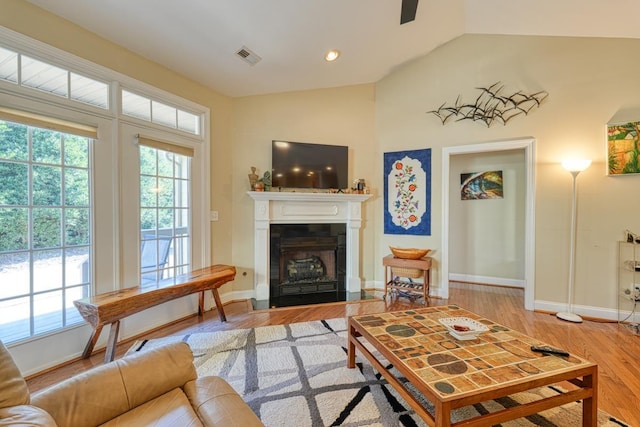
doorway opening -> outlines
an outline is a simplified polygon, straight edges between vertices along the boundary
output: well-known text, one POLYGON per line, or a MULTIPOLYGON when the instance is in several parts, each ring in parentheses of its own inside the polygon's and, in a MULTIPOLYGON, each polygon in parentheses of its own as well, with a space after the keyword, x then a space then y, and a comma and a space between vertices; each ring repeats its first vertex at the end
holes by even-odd
POLYGON ((455 178, 451 176, 451 160, 455 155, 520 150, 524 151, 525 174, 524 221, 524 301, 525 309, 530 310, 534 309, 535 246, 535 139, 531 138, 521 139, 443 148, 442 171, 442 218, 443 222, 442 233, 441 287, 440 296, 447 299, 449 294, 450 236, 450 187, 455 178))

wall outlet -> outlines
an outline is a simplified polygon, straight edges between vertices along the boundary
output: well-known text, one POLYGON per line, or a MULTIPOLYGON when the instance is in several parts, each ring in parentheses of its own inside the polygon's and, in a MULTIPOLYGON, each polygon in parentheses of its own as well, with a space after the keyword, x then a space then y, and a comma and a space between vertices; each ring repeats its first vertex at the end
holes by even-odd
POLYGON ((218 221, 219 219, 218 211, 210 211, 210 221, 218 221))
POLYGON ((640 284, 635 283, 631 283, 629 287, 628 293, 626 292, 625 292, 632 301, 640 301, 640 284))

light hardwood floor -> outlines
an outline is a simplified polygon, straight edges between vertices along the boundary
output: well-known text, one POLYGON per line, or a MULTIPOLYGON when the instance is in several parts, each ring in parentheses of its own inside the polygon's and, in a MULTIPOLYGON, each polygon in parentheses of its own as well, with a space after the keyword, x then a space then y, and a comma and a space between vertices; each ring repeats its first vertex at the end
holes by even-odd
MULTIPOLYGON (((597 363, 599 367, 599 408, 627 422, 632 426, 640 427, 640 338, 616 323, 586 320, 581 325, 559 320, 552 314, 524 311, 523 290, 516 289, 457 283, 451 283, 449 300, 432 299, 429 305, 455 304, 507 326, 597 363)), ((234 302, 225 306, 228 322, 221 324, 215 311, 207 312, 202 319, 194 316, 145 334, 143 338, 150 338, 203 331, 223 330, 299 322, 405 309, 423 306, 420 302, 413 303, 404 297, 390 302, 385 302, 380 299, 258 311, 253 311, 248 301, 234 302)), ((28 379, 28 384, 32 393, 68 377, 103 363, 104 351, 99 351, 89 359, 77 361, 28 379)), ((118 344, 116 358, 120 358, 131 344, 131 340, 118 344)))

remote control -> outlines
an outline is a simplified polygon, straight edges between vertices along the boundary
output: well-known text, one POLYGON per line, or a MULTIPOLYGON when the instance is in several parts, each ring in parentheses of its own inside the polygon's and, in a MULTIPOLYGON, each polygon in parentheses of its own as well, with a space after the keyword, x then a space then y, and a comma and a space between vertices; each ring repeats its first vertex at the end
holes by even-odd
POLYGON ((553 354, 567 357, 571 354, 563 350, 547 346, 531 346, 531 350, 535 352, 539 352, 547 354, 553 354))

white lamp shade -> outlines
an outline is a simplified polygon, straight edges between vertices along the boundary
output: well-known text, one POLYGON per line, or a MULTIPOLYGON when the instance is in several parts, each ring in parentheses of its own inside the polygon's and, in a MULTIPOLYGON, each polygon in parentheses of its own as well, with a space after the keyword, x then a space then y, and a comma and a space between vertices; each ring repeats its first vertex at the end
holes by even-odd
POLYGON ((586 170, 590 166, 592 161, 589 159, 569 159, 561 161, 563 168, 570 172, 580 172, 586 170))

